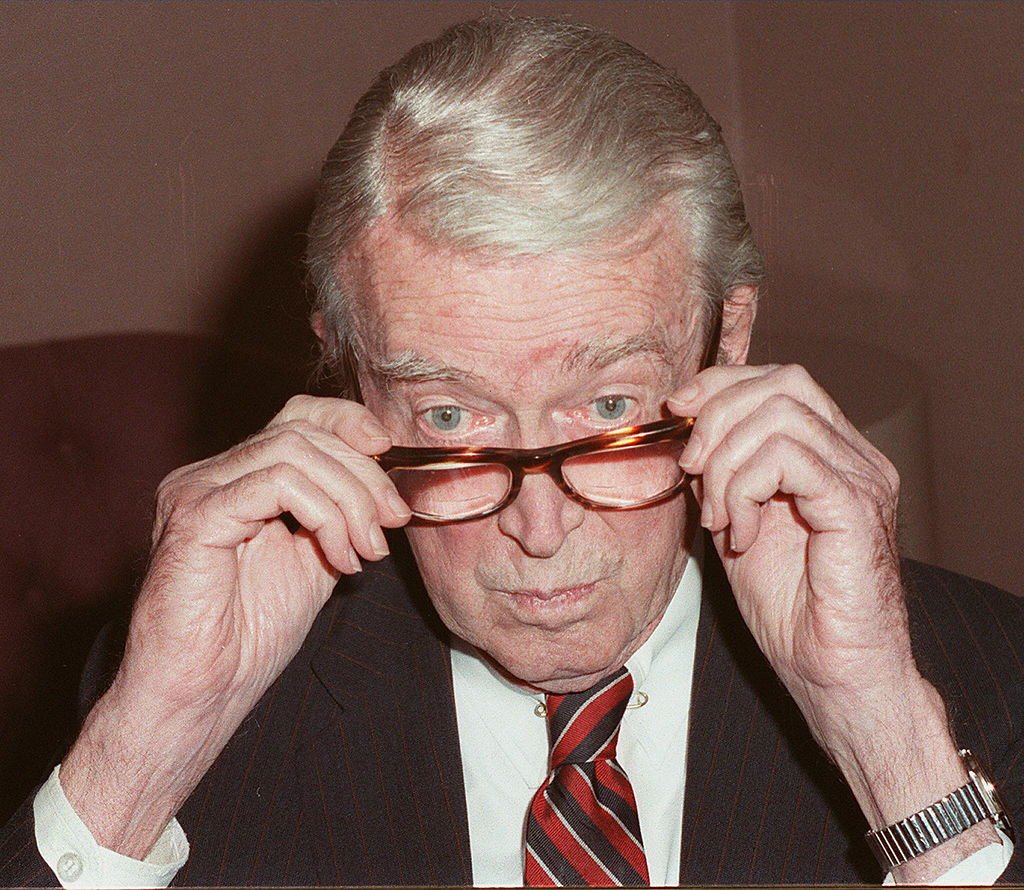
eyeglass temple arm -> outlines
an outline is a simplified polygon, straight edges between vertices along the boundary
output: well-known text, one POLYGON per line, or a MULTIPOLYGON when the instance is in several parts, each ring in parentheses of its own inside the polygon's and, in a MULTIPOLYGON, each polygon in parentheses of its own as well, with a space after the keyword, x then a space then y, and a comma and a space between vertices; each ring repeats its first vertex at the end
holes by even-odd
POLYGON ((714 311, 714 315, 711 334, 704 354, 700 366, 701 371, 718 363, 720 342, 723 324, 724 308, 724 302, 716 304, 714 311))

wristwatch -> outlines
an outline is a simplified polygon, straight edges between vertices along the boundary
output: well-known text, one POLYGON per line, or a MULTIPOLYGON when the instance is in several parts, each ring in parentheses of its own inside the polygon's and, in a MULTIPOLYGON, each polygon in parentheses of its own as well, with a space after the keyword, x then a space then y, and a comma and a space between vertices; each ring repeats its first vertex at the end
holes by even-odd
POLYGON ((1009 835, 1009 827, 993 784, 969 750, 961 749, 958 753, 968 773, 969 782, 927 807, 897 822, 867 833, 866 838, 868 845, 884 869, 889 871, 954 837, 986 819, 991 819, 1009 835))

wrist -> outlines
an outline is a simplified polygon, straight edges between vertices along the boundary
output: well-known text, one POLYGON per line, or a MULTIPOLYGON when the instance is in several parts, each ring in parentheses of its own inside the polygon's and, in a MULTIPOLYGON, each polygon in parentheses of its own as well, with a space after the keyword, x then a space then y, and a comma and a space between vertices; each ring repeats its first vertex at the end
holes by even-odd
POLYGON ((950 732, 944 702, 935 688, 918 674, 904 682, 848 699, 840 705, 833 705, 825 715, 819 712, 815 730, 819 741, 842 772, 872 829, 882 827, 915 812, 966 783, 967 775, 950 732))
POLYGON ((146 857, 172 817, 195 788, 234 730, 223 726, 216 713, 183 710, 170 714, 162 703, 139 696, 128 699, 115 685, 92 709, 79 736, 65 758, 60 771, 60 784, 69 803, 101 847, 140 860, 146 857))
MULTIPOLYGON (((845 707, 828 709, 825 717, 819 712, 815 735, 842 772, 872 831, 890 825, 922 810, 966 784, 969 778, 949 729, 944 702, 936 689, 919 675, 895 687, 848 699, 845 707)), ((893 870, 898 883, 926 883, 985 846, 1000 841, 992 825, 985 821, 893 870)))
POLYGON ((970 751, 961 750, 959 754, 970 779, 964 785, 905 818, 866 835, 866 841, 884 870, 902 874, 908 870, 919 875, 929 855, 939 855, 951 865, 997 839, 991 827, 1003 824, 1004 812, 992 781, 970 751), (959 855, 953 856, 950 847, 959 855))

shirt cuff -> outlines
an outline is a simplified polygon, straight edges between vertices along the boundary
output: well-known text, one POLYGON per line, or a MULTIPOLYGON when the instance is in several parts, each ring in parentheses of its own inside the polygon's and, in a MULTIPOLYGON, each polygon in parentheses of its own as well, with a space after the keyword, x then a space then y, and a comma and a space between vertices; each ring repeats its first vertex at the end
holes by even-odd
MULTIPOLYGON (((1007 867, 1014 850, 1013 841, 997 826, 993 826, 1001 839, 1001 843, 992 843, 976 851, 941 875, 927 883, 932 885, 943 886, 958 885, 989 886, 994 885, 1007 867)), ((895 879, 890 871, 883 881, 883 885, 895 885, 895 879)))
POLYGON ((189 850, 188 842, 178 821, 173 817, 145 860, 138 860, 117 853, 99 845, 66 798, 59 780, 59 764, 36 794, 33 804, 35 835, 40 854, 64 888, 144 888, 167 887, 188 858, 189 850))

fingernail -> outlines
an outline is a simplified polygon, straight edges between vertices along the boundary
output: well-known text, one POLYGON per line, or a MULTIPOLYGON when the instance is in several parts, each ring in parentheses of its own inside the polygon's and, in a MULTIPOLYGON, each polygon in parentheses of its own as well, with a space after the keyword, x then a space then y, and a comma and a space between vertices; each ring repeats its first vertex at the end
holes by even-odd
POLYGON ((390 552, 384 535, 380 527, 376 525, 371 525, 369 534, 372 548, 375 554, 380 557, 387 556, 390 552))
POLYGON ((362 570, 362 566, 358 557, 358 556, 354 550, 349 550, 349 563, 353 573, 360 573, 362 570))
POLYGON ((690 403, 698 394, 699 390, 696 384, 690 384, 679 391, 669 398, 669 404, 684 405, 690 403))
POLYGON ((701 525, 706 528, 710 529, 713 523, 713 509, 709 498, 705 498, 702 505, 701 518, 701 525))
POLYGON ((699 465, 699 459, 702 447, 700 439, 695 435, 691 435, 689 440, 680 457, 680 466, 685 470, 689 472, 695 471, 699 465))
POLYGON ((396 517, 403 518, 410 516, 411 512, 408 506, 396 491, 392 490, 388 490, 385 494, 385 501, 388 507, 396 517))

